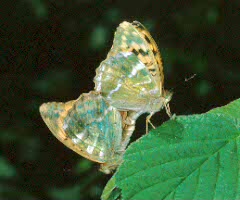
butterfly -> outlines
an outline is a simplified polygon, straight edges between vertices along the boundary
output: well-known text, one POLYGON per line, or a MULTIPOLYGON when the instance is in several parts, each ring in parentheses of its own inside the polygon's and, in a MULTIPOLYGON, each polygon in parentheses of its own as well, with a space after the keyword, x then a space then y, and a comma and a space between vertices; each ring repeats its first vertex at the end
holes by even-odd
POLYGON ((82 156, 90 160, 101 164, 101 171, 107 174, 113 170, 121 163, 123 151, 121 151, 122 133, 122 118, 120 112, 112 106, 100 95, 94 91, 82 94, 77 100, 73 100, 65 103, 59 102, 55 102, 45 103, 40 106, 40 113, 44 121, 55 137, 62 142, 66 146, 82 156))
POLYGON ((40 106, 40 113, 44 121, 55 137, 72 150, 84 157, 95 162, 100 163, 101 169, 104 173, 109 173, 122 163, 125 149, 135 128, 135 121, 141 114, 146 112, 150 113, 146 121, 150 123, 150 119, 153 114, 165 107, 170 116, 170 112, 168 104, 171 99, 172 93, 164 90, 163 85, 164 78, 162 64, 159 51, 155 42, 145 27, 138 22, 134 21, 133 23, 124 22, 119 25, 115 34, 113 45, 105 60, 100 65, 96 71, 96 75, 94 79, 95 85, 95 90, 81 95, 77 100, 73 100, 65 103, 59 102, 55 102, 45 103, 40 106))
MULTIPOLYGON (((169 103, 172 97, 172 93, 164 89, 164 80, 163 67, 159 50, 153 38, 144 26, 139 22, 135 21, 131 23, 125 21, 120 24, 115 33, 113 44, 106 58, 96 70, 96 75, 94 79, 95 86, 95 90, 100 93, 109 103, 120 111, 124 117, 125 120, 123 122, 126 126, 125 130, 128 130, 128 126, 132 130, 134 130, 136 120, 142 113, 149 113, 149 114, 146 120, 146 132, 148 132, 148 122, 153 126, 150 121, 151 116, 165 107, 167 113, 170 117, 171 115, 169 103)), ((130 137, 132 132, 129 129, 128 133, 128 137, 130 137)), ((129 138, 125 140, 127 145, 129 138)))

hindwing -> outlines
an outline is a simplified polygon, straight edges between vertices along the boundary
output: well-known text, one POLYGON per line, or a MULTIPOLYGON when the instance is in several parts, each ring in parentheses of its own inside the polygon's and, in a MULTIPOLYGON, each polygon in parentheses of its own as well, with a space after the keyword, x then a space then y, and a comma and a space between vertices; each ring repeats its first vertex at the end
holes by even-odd
POLYGON ((60 103, 52 102, 43 104, 40 108, 40 112, 43 119, 55 137, 68 147, 77 153, 90 160, 101 163, 107 162, 113 158, 116 151, 120 148, 120 144, 122 139, 122 132, 121 113, 111 106, 98 94, 94 92, 91 92, 87 94, 83 94, 76 100, 65 103, 60 103))
POLYGON ((155 79, 151 76, 150 72, 146 69, 145 65, 141 62, 135 54, 131 52, 122 52, 117 54, 113 57, 110 57, 102 62, 97 70, 97 74, 94 79, 95 85, 95 90, 102 93, 102 94, 111 105, 123 111, 133 110, 134 111, 141 112, 149 103, 152 99, 156 99, 160 98, 160 93, 159 89, 156 85, 155 79))

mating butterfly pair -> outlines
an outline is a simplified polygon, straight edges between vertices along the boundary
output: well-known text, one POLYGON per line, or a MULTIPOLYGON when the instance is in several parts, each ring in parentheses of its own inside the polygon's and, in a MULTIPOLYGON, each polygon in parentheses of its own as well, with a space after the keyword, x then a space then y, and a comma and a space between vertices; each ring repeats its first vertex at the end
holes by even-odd
POLYGON ((82 94, 77 100, 70 101, 66 103, 60 103, 52 102, 41 105, 40 112, 43 119, 51 131, 61 142, 74 151, 86 158, 96 162, 101 163, 101 170, 105 173, 109 173, 121 164, 123 155, 135 127, 135 120, 143 113, 149 113, 146 126, 147 128, 151 117, 154 113, 165 107, 168 114, 170 117, 170 112, 168 104, 171 99, 172 94, 163 88, 164 79, 163 68, 159 51, 155 42, 148 31, 141 23, 135 21, 131 23, 122 22, 116 30, 113 45, 106 58, 96 70, 96 75, 94 79, 95 85, 95 90, 86 94, 82 94))

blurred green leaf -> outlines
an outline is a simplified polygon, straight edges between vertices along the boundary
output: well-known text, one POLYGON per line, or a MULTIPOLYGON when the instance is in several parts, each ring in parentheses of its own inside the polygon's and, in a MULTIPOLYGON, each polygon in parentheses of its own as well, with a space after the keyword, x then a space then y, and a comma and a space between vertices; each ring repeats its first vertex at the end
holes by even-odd
POLYGON ((212 24, 215 24, 217 20, 218 16, 218 2, 214 3, 206 4, 200 2, 200 1, 196 1, 191 5, 191 9, 186 9, 185 12, 177 13, 175 15, 176 24, 177 28, 185 34, 187 35, 199 32, 200 29, 204 33, 203 29, 208 30, 212 24))
POLYGON ((59 200, 64 200, 69 199, 74 200, 78 200, 82 199, 81 196, 82 198, 81 189, 82 189, 80 185, 73 185, 72 187, 64 188, 54 188, 49 191, 49 195, 54 199, 59 200))
POLYGON ((200 74, 198 73, 204 74, 208 69, 208 63, 207 59, 200 54, 198 53, 190 52, 192 53, 181 51, 178 50, 180 49, 175 49, 173 48, 169 49, 167 48, 163 48, 165 49, 161 50, 162 57, 166 59, 164 59, 164 64, 165 68, 164 69, 165 71, 169 71, 169 68, 176 63, 181 63, 187 66, 195 73, 200 74), (167 67, 165 66, 166 64, 167 66, 167 67))
POLYGON ((39 92, 43 95, 52 95, 57 92, 59 93, 59 91, 64 92, 68 91, 71 87, 72 81, 72 76, 73 76, 71 71, 69 71, 61 69, 62 70, 56 71, 57 70, 52 71, 48 71, 46 75, 45 73, 45 76, 38 80, 33 84, 33 89, 39 92))
POLYGON ((204 80, 201 81, 197 83, 199 84, 197 84, 195 89, 196 93, 196 95, 204 97, 205 96, 209 94, 212 89, 212 87, 208 81, 204 80))
POLYGON ((99 25, 97 26, 96 26, 91 34, 90 39, 90 47, 93 49, 98 50, 102 49, 105 45, 108 37, 108 30, 104 27, 100 25, 99 25))
POLYGON ((0 199, 3 200, 19 199, 28 200, 37 200, 37 198, 33 196, 27 191, 23 191, 22 189, 16 188, 17 187, 11 185, 5 184, 0 183, 0 199), (6 197, 7 195, 7 199, 6 197))
POLYGON ((22 138, 21 144, 23 148, 19 149, 19 156, 19 160, 24 161, 34 161, 36 158, 41 156, 41 145, 42 143, 40 139, 35 137, 25 137, 27 138, 22 138))
POLYGON ((109 9, 106 13, 106 17, 105 15, 106 18, 106 21, 109 21, 113 23, 118 22, 120 19, 120 14, 121 16, 119 9, 115 8, 113 8, 109 9))
POLYGON ((207 13, 207 17, 209 24, 216 24, 217 20, 219 16, 219 11, 215 8, 210 8, 207 13))
POLYGON ((90 161, 86 159, 81 159, 77 164, 75 167, 74 172, 75 170, 75 173, 79 175, 89 170, 93 166, 93 162, 90 161))
POLYGON ((124 157, 124 162, 115 174, 115 184, 112 180, 105 189, 105 196, 111 196, 108 194, 116 186, 122 190, 122 195, 123 199, 240 199, 240 187, 238 183, 240 179, 239 172, 240 162, 239 164, 240 156, 240 111, 240 98, 226 106, 214 109, 205 114, 188 116, 180 116, 173 120, 169 121, 134 143, 128 148, 124 157))
POLYGON ((15 169, 14 168, 4 157, 0 156, 0 178, 11 178, 16 176, 17 174, 15 169))
POLYGON ((15 133, 13 129, 12 131, 11 127, 10 129, 5 130, 1 132, 0 137, 0 142, 4 144, 5 142, 5 144, 9 142, 16 142, 17 138, 18 140, 19 138, 18 134, 15 133))
POLYGON ((42 0, 30 0, 31 3, 36 16, 40 19, 47 18, 48 14, 48 9, 44 1, 42 0))
POLYGON ((103 189, 103 186, 101 185, 93 185, 88 192, 89 192, 89 196, 93 198, 93 199, 97 197, 100 197, 103 189))
POLYGON ((193 67, 195 72, 197 73, 201 73, 202 74, 206 72, 208 68, 208 64, 207 60, 199 56, 197 57, 193 56, 193 62, 192 67, 193 67))

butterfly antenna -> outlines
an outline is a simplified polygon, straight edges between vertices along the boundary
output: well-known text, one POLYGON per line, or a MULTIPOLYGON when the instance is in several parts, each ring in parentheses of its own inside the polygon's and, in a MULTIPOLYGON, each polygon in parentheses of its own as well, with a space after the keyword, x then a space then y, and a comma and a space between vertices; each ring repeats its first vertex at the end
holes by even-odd
POLYGON ((193 75, 189 77, 184 79, 184 81, 180 80, 182 81, 178 81, 180 82, 176 84, 176 86, 171 89, 170 88, 170 92, 176 91, 176 88, 178 88, 184 85, 185 85, 185 83, 193 79, 197 76, 197 74, 193 74, 193 75))
POLYGON ((187 82, 192 79, 197 75, 195 74, 194 73, 191 77, 187 78, 185 78, 185 82, 187 82))

